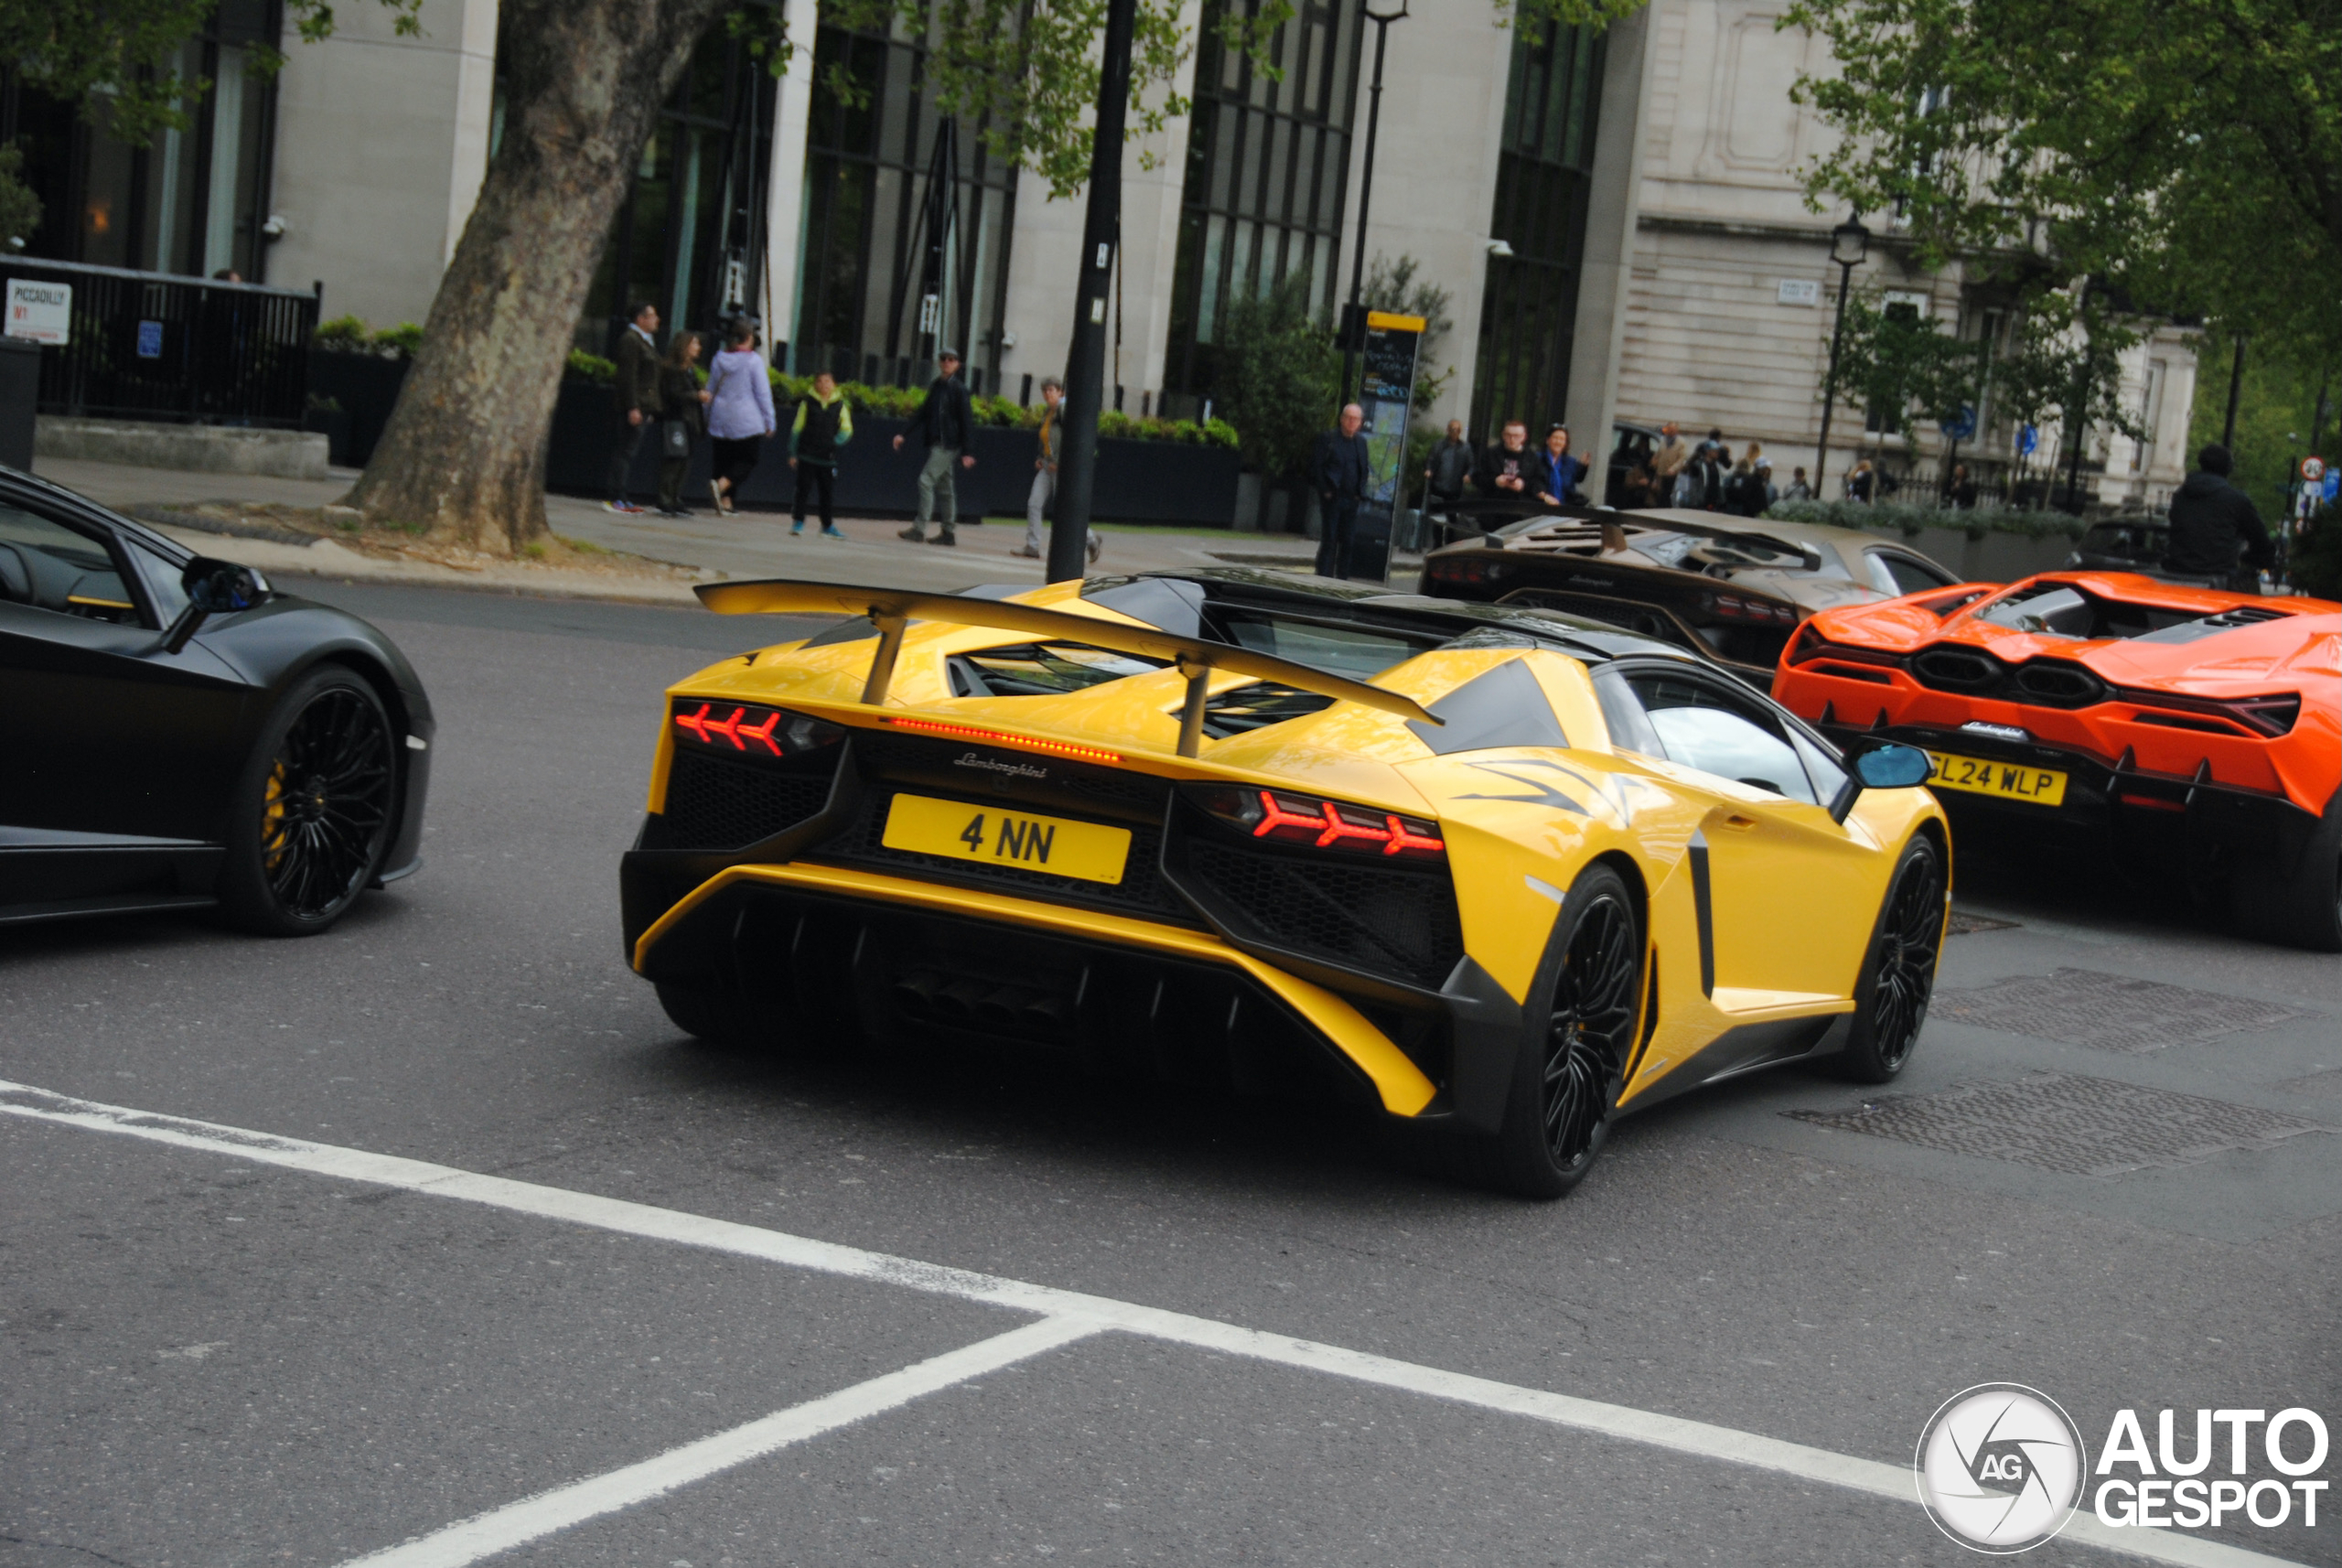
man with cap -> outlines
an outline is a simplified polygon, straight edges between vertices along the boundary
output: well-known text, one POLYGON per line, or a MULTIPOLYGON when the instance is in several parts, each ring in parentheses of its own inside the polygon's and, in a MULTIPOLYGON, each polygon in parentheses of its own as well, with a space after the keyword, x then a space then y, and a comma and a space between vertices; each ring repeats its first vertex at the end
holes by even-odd
MULTIPOLYGON (((918 481, 918 509, 914 523, 897 536, 911 542, 928 542, 926 524, 935 516, 935 504, 940 493, 942 510, 940 530, 930 542, 946 546, 956 546, 956 467, 973 467, 976 458, 964 451, 972 441, 973 417, 970 393, 956 377, 962 360, 955 349, 945 348, 937 354, 938 373, 912 420, 913 428, 919 434, 928 454, 918 481)), ((906 436, 897 434, 892 445, 900 450, 906 436)))

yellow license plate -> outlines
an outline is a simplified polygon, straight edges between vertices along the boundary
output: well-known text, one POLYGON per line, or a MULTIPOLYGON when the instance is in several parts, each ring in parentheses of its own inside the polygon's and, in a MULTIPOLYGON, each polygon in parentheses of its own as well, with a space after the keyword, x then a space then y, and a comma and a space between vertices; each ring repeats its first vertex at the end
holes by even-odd
POLYGON ((898 793, 893 800, 881 841, 886 847, 1111 884, 1122 881, 1133 834, 1122 828, 898 793))
POLYGON ((2058 771, 1930 751, 1936 772, 1928 781, 1931 788, 1949 789, 2055 807, 2062 803, 2068 775, 2058 771))

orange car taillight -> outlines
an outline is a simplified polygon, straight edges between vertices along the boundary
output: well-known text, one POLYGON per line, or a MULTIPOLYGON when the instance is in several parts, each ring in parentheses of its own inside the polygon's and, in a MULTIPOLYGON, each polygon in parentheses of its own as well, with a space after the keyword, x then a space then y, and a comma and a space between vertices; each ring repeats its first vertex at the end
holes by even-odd
POLYGON ((2123 689, 2117 695, 2140 706, 2133 722, 2179 728, 2197 728, 2221 734, 2214 726, 2224 722, 2254 737, 2275 738, 2290 733, 2301 711, 2301 696, 2294 692, 2222 700, 2197 698, 2145 690, 2123 689), (2204 715, 2200 720, 2180 715, 2204 715))
POLYGON ((1223 787, 1203 791, 1198 800, 1212 815, 1256 839, 1347 853, 1419 861, 1445 860, 1445 843, 1435 822, 1312 796, 1266 789, 1223 787))
POLYGON ((802 754, 840 743, 847 733, 841 725, 767 707, 686 699, 676 703, 671 715, 678 739, 716 750, 779 757, 802 754))

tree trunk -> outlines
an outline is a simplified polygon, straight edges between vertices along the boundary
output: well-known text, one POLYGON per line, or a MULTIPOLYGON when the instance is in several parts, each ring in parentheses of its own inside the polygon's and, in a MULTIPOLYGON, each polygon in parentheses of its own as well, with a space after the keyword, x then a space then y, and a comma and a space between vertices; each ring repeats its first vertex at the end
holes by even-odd
POLYGON ((432 536, 507 554, 545 532, 543 486, 546 439, 574 333, 615 217, 660 111, 722 0, 503 0, 499 51, 508 91, 502 138, 430 310, 422 344, 384 433, 349 501, 372 522, 422 527, 432 536))

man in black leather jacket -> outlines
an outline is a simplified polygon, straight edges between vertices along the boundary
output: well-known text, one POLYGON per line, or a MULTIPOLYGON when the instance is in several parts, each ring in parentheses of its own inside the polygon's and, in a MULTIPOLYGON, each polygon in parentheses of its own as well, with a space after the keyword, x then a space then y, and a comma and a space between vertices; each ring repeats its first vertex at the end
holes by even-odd
POLYGON ((2233 460, 2226 446, 2211 443, 2198 452, 2198 471, 2189 474, 2173 498, 2170 508, 2170 534, 2164 569, 2175 575, 2222 579, 2246 592, 2257 588, 2257 572, 2273 564, 2273 551, 2264 524, 2248 496, 2229 480, 2233 460))

